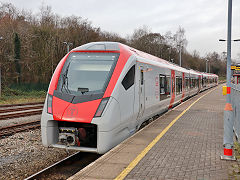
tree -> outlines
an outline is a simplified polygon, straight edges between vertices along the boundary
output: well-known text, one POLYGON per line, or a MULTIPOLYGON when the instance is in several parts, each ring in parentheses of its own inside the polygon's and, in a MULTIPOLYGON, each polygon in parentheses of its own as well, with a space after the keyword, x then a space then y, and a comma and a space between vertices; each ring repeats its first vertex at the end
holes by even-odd
POLYGON ((15 33, 14 42, 14 55, 15 53, 14 59, 15 65, 17 76, 17 83, 20 83, 21 81, 21 67, 19 61, 20 63, 20 58, 21 58, 20 54, 21 48, 20 37, 19 39, 18 33, 15 33))
MULTIPOLYGON (((127 38, 122 38, 119 34, 103 31, 98 27, 94 27, 89 20, 83 18, 78 16, 72 16, 62 17, 52 12, 51 7, 47 6, 42 6, 38 14, 33 14, 29 12, 17 10, 12 4, 6 3, 0 3, 0 36, 4 37, 0 44, 0 62, 2 73, 2 79, 4 84, 9 85, 13 83, 20 83, 37 84, 41 83, 48 84, 52 75, 52 69, 54 70, 59 62, 66 53, 66 49, 63 43, 64 41, 73 42, 73 48, 89 42, 98 41, 118 41, 137 49, 170 61, 173 59, 176 64, 179 59, 179 44, 183 45, 182 57, 183 66, 201 71, 205 71, 205 58, 200 57, 196 52, 190 53, 186 51, 187 41, 184 28, 180 27, 175 33, 169 31, 163 35, 158 32, 154 32, 146 26, 138 28, 127 38)), ((210 54, 211 68, 212 72, 216 72, 220 74, 224 74, 224 68, 226 63, 220 58, 214 59, 210 54), (215 63, 217 63, 215 68, 215 63)))
POLYGON ((174 35, 173 38, 175 42, 175 44, 174 44, 176 48, 180 46, 183 46, 181 47, 186 48, 188 42, 187 41, 185 34, 185 29, 180 26, 179 27, 177 31, 174 35))

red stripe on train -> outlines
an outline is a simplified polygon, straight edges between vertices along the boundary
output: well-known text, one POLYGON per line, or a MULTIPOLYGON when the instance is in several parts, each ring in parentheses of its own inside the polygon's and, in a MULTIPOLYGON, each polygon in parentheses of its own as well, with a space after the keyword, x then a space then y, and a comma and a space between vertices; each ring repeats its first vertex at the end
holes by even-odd
POLYGON ((57 89, 57 85, 59 80, 60 74, 64 65, 66 60, 70 53, 66 54, 68 55, 65 55, 57 66, 57 67, 54 73, 51 81, 50 84, 48 92, 50 95, 53 95, 54 91, 55 90, 57 89))
POLYGON ((123 45, 119 44, 120 51, 120 55, 117 63, 111 78, 107 88, 103 97, 103 98, 108 97, 110 97, 117 82, 117 80, 118 80, 121 73, 125 65, 129 58, 132 54, 129 50, 124 47, 123 45))

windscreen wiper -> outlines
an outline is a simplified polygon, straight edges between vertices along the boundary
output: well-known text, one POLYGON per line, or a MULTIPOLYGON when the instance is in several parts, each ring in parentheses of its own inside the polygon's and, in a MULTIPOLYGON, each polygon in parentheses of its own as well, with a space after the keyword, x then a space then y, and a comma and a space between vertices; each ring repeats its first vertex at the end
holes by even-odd
POLYGON ((63 80, 61 91, 62 91, 63 87, 67 93, 70 93, 70 91, 68 87, 68 77, 67 76, 70 64, 70 61, 68 65, 67 65, 65 73, 64 72, 62 76, 63 80))

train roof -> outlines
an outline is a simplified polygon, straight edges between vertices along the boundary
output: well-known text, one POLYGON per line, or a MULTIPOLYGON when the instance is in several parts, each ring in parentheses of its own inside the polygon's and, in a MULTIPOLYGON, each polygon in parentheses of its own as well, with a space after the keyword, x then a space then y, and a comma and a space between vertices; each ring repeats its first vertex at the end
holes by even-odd
POLYGON ((102 41, 98 42, 94 42, 88 43, 84 45, 77 47, 70 51, 114 51, 116 52, 127 51, 133 55, 135 55, 140 60, 146 63, 175 70, 183 72, 188 73, 190 72, 191 74, 207 76, 212 76, 217 77, 217 75, 208 73, 205 73, 190 69, 189 71, 188 69, 178 66, 178 65, 165 60, 147 53, 143 52, 126 45, 122 44, 118 42, 113 42, 102 41))
POLYGON ((102 41, 104 42, 94 42, 88 43, 78 47, 74 48, 72 51, 86 50, 91 51, 96 51, 94 50, 103 51, 120 51, 119 43, 120 44, 122 43, 114 42, 106 42, 102 41))

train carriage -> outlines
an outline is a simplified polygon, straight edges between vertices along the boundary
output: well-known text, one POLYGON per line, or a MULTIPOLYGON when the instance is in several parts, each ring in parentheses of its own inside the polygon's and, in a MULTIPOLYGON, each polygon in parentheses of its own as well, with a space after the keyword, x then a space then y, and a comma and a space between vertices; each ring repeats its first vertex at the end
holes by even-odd
POLYGON ((162 59, 153 56, 117 42, 94 42, 75 48, 62 59, 56 69, 51 80, 42 115, 41 122, 42 141, 44 146, 50 147, 71 149, 102 154, 106 152, 137 131, 146 120, 171 108, 185 99, 199 92, 217 84, 217 76, 212 74, 202 73, 196 71, 183 68, 162 59))

